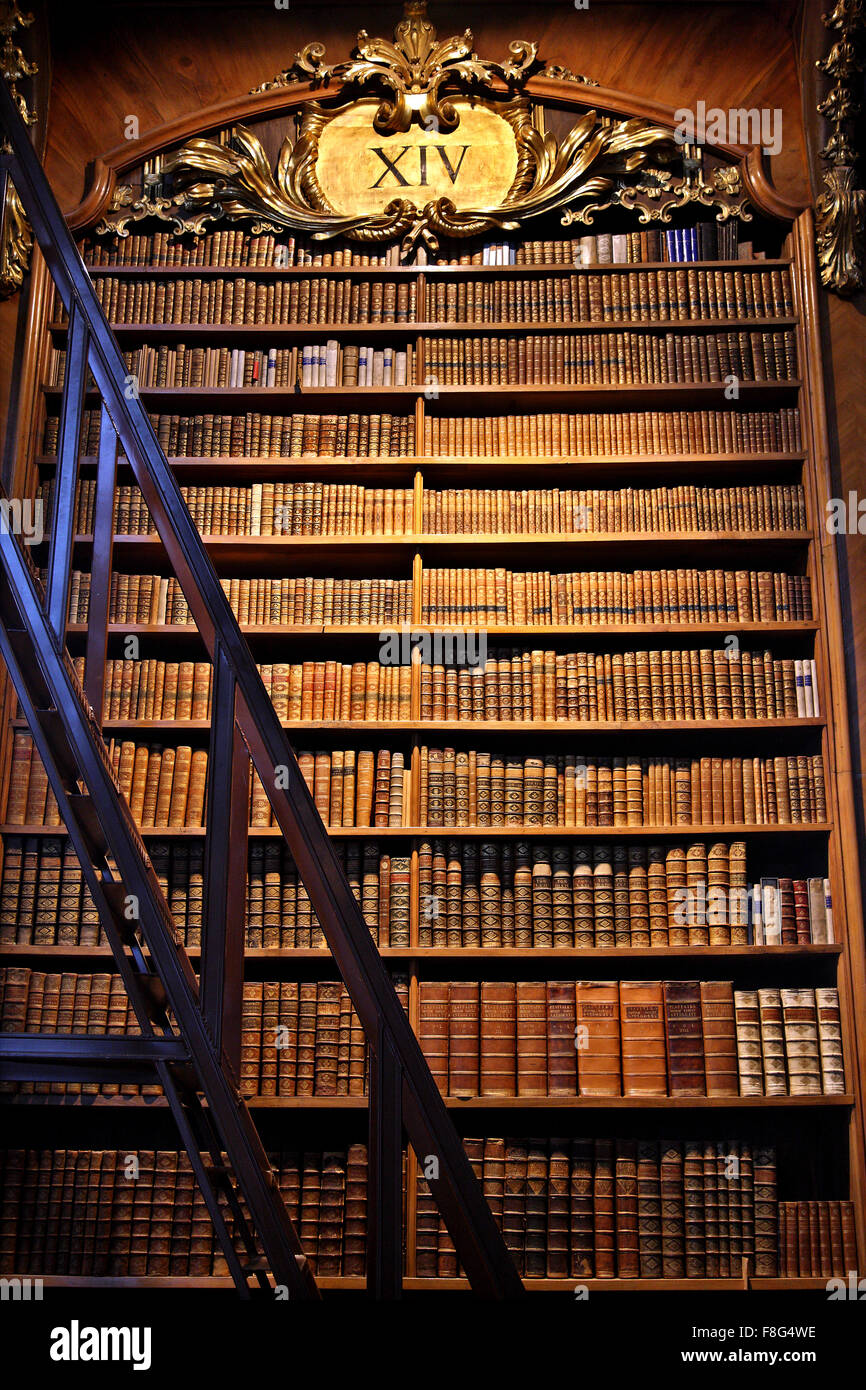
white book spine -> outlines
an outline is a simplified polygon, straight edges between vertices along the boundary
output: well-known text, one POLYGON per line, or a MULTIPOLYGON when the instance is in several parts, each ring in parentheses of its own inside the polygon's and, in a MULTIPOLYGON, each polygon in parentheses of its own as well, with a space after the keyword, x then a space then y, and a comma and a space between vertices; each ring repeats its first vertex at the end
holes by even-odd
POLYGON ((764 945, 763 909, 761 885, 759 881, 753 885, 752 903, 752 915, 753 945, 764 945))
POLYGON ((805 717, 807 713, 804 676, 804 664, 802 660, 796 659, 794 663, 795 671, 795 681, 797 712, 798 717, 805 717))
POLYGON ((826 926, 826 939, 829 944, 835 944, 835 939, 832 910, 832 900, 830 882, 829 878, 825 878, 823 882, 824 886, 826 926))
POLYGON ((333 387, 339 385, 338 376, 339 343, 336 339, 330 339, 327 344, 326 353, 326 386, 333 387))
POLYGON ((262 510, 262 494, 263 488, 261 483, 254 483, 251 488, 250 527, 250 534, 258 536, 262 534, 261 530, 262 510))

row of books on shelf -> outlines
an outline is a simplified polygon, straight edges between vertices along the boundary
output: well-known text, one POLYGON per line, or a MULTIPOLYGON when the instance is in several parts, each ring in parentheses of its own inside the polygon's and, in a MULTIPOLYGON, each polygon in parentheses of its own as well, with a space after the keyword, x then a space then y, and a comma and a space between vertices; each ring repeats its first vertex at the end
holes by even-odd
POLYGON ((793 406, 771 411, 691 410, 641 411, 568 414, 560 413, 458 416, 430 414, 427 406, 424 419, 423 452, 425 456, 541 457, 552 458, 563 457, 711 453, 749 453, 798 451, 802 448, 799 413, 793 406))
MULTIPOLYGON (((436 336, 420 338, 421 357, 416 377, 431 386, 661 384, 727 381, 733 374, 738 380, 755 382, 795 380, 798 360, 792 332, 649 333, 624 330, 599 333, 525 335, 508 337, 436 336)), ((336 362, 332 371, 330 353, 337 340, 329 340, 323 380, 321 368, 322 348, 318 349, 320 372, 301 379, 303 385, 322 386, 352 384, 341 370, 341 358, 350 348, 338 349, 336 362)))
MULTIPOLYGON (((192 277, 93 276, 94 290, 112 325, 189 324, 222 326, 399 324, 578 323, 792 317, 794 310, 789 269, 773 268, 648 270, 613 274, 582 274, 478 279, 428 280, 426 284, 335 277, 299 278, 192 277)), ((65 322, 65 311, 57 295, 51 316, 53 322, 65 322)))
MULTIPOLYGON (((820 714, 814 658, 774 658, 771 652, 737 650, 731 660, 729 648, 661 649, 606 653, 495 649, 482 666, 415 663, 422 721, 493 722, 501 721, 692 720, 816 717, 820 714)), ((412 712, 413 665, 387 665, 377 661, 346 663, 322 660, 299 663, 266 663, 258 668, 278 716, 285 721, 408 721, 412 712)), ((110 659, 106 661, 104 715, 107 720, 204 720, 211 715, 212 668, 209 662, 110 659)), ((76 657, 76 670, 84 681, 84 660, 76 657)))
MULTIPOLYGON (((464 1147, 520 1275, 537 1279, 742 1279, 744 1261, 754 1277, 843 1277, 856 1266, 853 1207, 847 1199, 779 1201, 776 1149, 739 1139, 594 1139, 500 1138, 465 1138, 464 1147)), ((203 1276, 227 1273, 186 1153, 171 1150, 16 1149, 2 1152, 3 1201, 0 1270, 4 1275, 203 1276)), ((312 1271, 319 1276, 362 1276, 366 1270, 367 1152, 363 1144, 325 1151, 281 1151, 268 1156, 312 1271)), ((416 1181, 415 1272, 421 1278, 458 1277, 461 1268, 428 1183, 419 1169, 416 1181)))
MULTIPOLYGON (((441 323, 578 323, 647 322, 735 318, 791 317, 794 311, 789 270, 783 267, 771 270, 753 268, 731 271, 719 269, 657 270, 611 274, 581 274, 480 279, 428 280, 418 320, 441 323)), ((323 322, 335 322, 322 315, 323 302, 326 314, 339 280, 319 281, 318 319, 323 322)))
MULTIPOLYGON (((632 827, 825 824, 827 810, 822 755, 794 754, 773 757, 711 756, 692 758, 618 756, 585 758, 581 754, 503 755, 475 749, 423 747, 418 756, 417 829, 493 827, 531 833, 533 828, 632 827)), ((299 767, 325 825, 333 827, 410 827, 411 782, 402 750, 349 748, 324 751, 297 750, 299 767)), ((145 828, 204 826, 208 752, 188 745, 167 746, 111 738, 108 755, 137 822, 145 828)), ((60 825, 58 805, 29 733, 15 731, 6 808, 7 825, 60 825)), ((263 829, 273 824, 272 806, 255 771, 250 782, 250 825, 263 829)))
MULTIPOLYGON (((631 826, 750 824, 782 825, 822 823, 827 819, 823 762, 820 754, 796 754, 766 758, 737 756, 667 757, 614 756, 585 758, 581 754, 501 755, 478 749, 435 748, 424 745, 420 748, 418 811, 421 826, 515 826, 631 826)), ((315 766, 325 778, 323 755, 317 755, 315 766)))
POLYGON ((769 876, 748 882, 745 842, 631 845, 612 843, 557 845, 433 840, 419 843, 419 946, 439 948, 608 949, 833 944, 834 932, 829 878, 769 876))
MULTIPOLYGON (((620 1097, 671 1098, 800 1097, 846 1094, 838 993, 833 987, 736 989, 731 981, 420 981, 420 1044, 441 1093, 455 1097, 620 1097)), ((241 1022, 241 1091, 264 1096, 359 1096, 367 1091, 367 1048, 363 1030, 342 981, 246 981, 241 1022)), ((119 975, 47 972, 14 967, 0 971, 0 1027, 4 1032, 122 1034, 140 1032, 119 975)), ((2 1083, 4 1093, 120 1093, 115 1083, 2 1083)), ((408 1013, 409 987, 405 975, 393 979, 399 997, 408 1013)), ((147 1086, 146 1094, 159 1094, 159 1087, 147 1086)))
MULTIPOLYGON (((395 416, 389 413, 332 415, 265 415, 249 412, 240 415, 206 413, 189 416, 152 413, 148 415, 163 451, 170 456, 199 456, 366 457, 398 458, 416 455, 415 414, 395 416)), ((92 457, 98 453, 101 415, 97 410, 82 411, 81 452, 92 457)), ((47 416, 44 440, 46 454, 56 454, 59 437, 59 416, 47 416)))
MULTIPOLYGON (((617 1279, 742 1279, 745 1261, 751 1276, 775 1278, 780 1271, 777 1160, 775 1147, 738 1139, 510 1138, 465 1138, 464 1145, 520 1274, 527 1278, 617 1279)), ((840 1275, 857 1264, 852 1203, 836 1200, 824 1203, 825 1222, 805 1226, 802 1261, 840 1275)), ((459 1273, 458 1258, 421 1169, 417 1177, 416 1270, 419 1277, 454 1277, 459 1273)))
MULTIPOLYGON (((504 626, 526 627, 682 624, 809 621, 812 617, 810 577, 778 571, 688 569, 553 572, 498 569, 422 569, 420 589, 420 624, 474 633, 504 626)), ((244 578, 237 576, 219 580, 240 624, 379 625, 394 635, 395 650, 401 651, 401 630, 406 624, 408 648, 414 614, 414 585, 411 579, 386 578, 362 579, 303 576, 244 578)), ((109 622, 188 626, 194 621, 179 583, 173 576, 129 574, 114 570, 110 579, 109 622)), ((72 570, 67 620, 72 624, 89 621, 90 572, 72 570)))
POLYGON ((737 650, 731 660, 731 648, 672 650, 668 648, 619 653, 515 651, 513 655, 488 656, 483 667, 420 664, 420 715, 422 720, 492 721, 501 720, 566 720, 570 722, 615 719, 665 721, 675 719, 706 720, 740 718, 815 717, 819 712, 816 669, 814 659, 775 659, 770 652, 737 650))
MULTIPOLYGON (((140 1029, 121 977, 116 974, 100 973, 51 972, 13 966, 0 971, 0 1028, 4 1033, 97 1034, 117 1035, 140 1034, 140 1029)), ((105 1082, 28 1082, 2 1081, 0 1085, 0 1095, 104 1096, 135 1095, 158 1097, 163 1094, 160 1085, 105 1082)))
POLYGON ((811 594, 808 576, 770 571, 685 568, 623 571, 520 571, 504 568, 423 568, 421 575, 421 623, 461 627, 531 624, 535 626, 615 623, 619 625, 648 622, 800 621, 811 618, 811 594))
MULTIPOLYGON (((416 514, 414 489, 310 481, 298 482, 254 482, 249 485, 181 485, 180 491, 198 528, 205 535, 260 536, 376 536, 431 535, 554 537, 587 534, 675 534, 682 531, 787 531, 807 528, 805 498, 801 484, 753 484, 720 488, 687 484, 669 487, 602 489, 442 489, 420 486, 420 515, 416 514)), ((113 522, 115 534, 152 534, 156 531, 138 486, 122 484, 115 489, 113 522)), ((96 479, 82 478, 78 483, 74 526, 79 535, 93 532, 96 479)), ((37 493, 48 516, 53 505, 54 478, 41 483, 37 493)))
MULTIPOLYGON (((657 534, 690 530, 724 531, 805 529, 808 523, 802 484, 753 483, 723 487, 688 483, 657 487, 508 489, 451 488, 437 489, 422 483, 420 532, 426 534, 503 534, 650 533, 657 534)), ((316 491, 313 495, 312 527, 317 530, 316 491)))
MULTIPOLYGON (((423 292, 417 283, 345 279, 333 277, 304 279, 227 277, 125 278, 93 275, 93 287, 111 325, 176 324, 250 325, 301 324, 413 323, 426 321, 423 292)), ((774 290, 783 289, 784 281, 780 278, 768 282, 770 301, 775 307, 774 290)), ((58 295, 51 318, 60 323, 66 318, 58 295)), ((783 309, 774 310, 771 316, 783 316, 783 309)))
MULTIPOLYGON (((367 1045, 363 1029, 342 981, 248 981, 244 986, 241 1026, 240 1088, 244 1094, 267 1096, 361 1096, 367 1093, 367 1045)), ((0 1030, 9 1033, 139 1034, 140 1030, 119 975, 46 972, 14 967, 0 971, 0 1030)), ((0 1082, 2 1094, 83 1094, 160 1096, 160 1086, 109 1083, 0 1082)), ((399 997, 408 1013, 408 980, 398 976, 393 980, 399 997)))
MULTIPOLYGON (((3 1274, 119 1276, 226 1276, 228 1269, 186 1153, 175 1150, 85 1150, 11 1149, 0 1152, 0 1270, 3 1274)), ((355 1144, 343 1150, 309 1151, 286 1150, 269 1154, 278 1185, 312 1271, 323 1276, 361 1276, 366 1268, 367 1153, 365 1145, 355 1144)))
MULTIPOLYGON (((376 624, 389 629, 412 621, 412 581, 392 578, 357 580, 346 578, 318 578, 248 579, 237 577, 220 581, 238 621, 244 624, 291 623, 376 624)), ((178 581, 173 576, 124 574, 114 570, 111 577, 109 622, 167 625, 189 625, 194 621, 178 581)), ((71 624, 88 622, 91 573, 75 570, 71 575, 68 620, 71 624)))
MULTIPOLYGON (((71 843, 60 838, 4 836, 2 876, 0 880, 0 945, 108 947, 71 843)), ((249 845, 246 890, 245 942, 249 948, 325 948, 325 939, 305 889, 284 842, 253 842, 249 845)), ((373 938, 382 947, 408 947, 410 942, 411 857, 383 852, 377 842, 337 842, 334 847, 373 938)), ((148 853, 182 941, 192 950, 201 946, 204 846, 198 842, 149 841, 148 853)))
MULTIPOLYGON (((625 332, 550 334, 504 337, 420 337, 417 346, 342 345, 337 338, 296 347, 259 349, 146 345, 123 353, 128 376, 139 390, 168 387, 189 389, 386 387, 424 384, 426 388, 442 386, 659 384, 740 381, 762 382, 796 380, 797 360, 794 333, 777 331, 725 332, 701 334, 625 332)), ((67 350, 53 347, 47 367, 47 384, 55 389, 64 386, 67 350)))
MULTIPOLYGON (((745 841, 631 844, 605 841, 591 845, 422 839, 417 850, 417 889, 412 888, 412 855, 387 853, 374 841, 339 841, 333 846, 377 945, 409 948, 413 897, 417 893, 417 943, 420 948, 619 949, 825 945, 835 941, 830 883, 828 877, 748 876, 745 841)), ((49 836, 22 836, 6 833, 0 882, 0 944, 107 946, 75 853, 69 841, 49 836)), ((248 948, 324 948, 326 941, 285 843, 254 841, 248 847, 245 938, 248 948)), ((149 855, 182 939, 193 950, 201 945, 204 846, 199 842, 150 840, 149 855)))
MULTIPOLYGON (((172 457, 194 456, 318 458, 391 457, 535 457, 547 459, 630 456, 794 452, 802 448, 799 412, 794 406, 773 410, 618 411, 575 414, 552 413, 457 416, 425 415, 423 434, 416 440, 415 415, 369 414, 199 414, 191 415, 151 413, 149 417, 163 450, 172 457)), ((95 457, 99 448, 100 411, 82 411, 81 453, 95 457)), ((44 437, 45 454, 56 455, 59 437, 59 416, 48 414, 44 437)))
MULTIPOLYGON (((185 265, 288 268, 297 265, 332 267, 400 266, 401 262, 399 243, 376 252, 348 241, 326 249, 316 242, 308 246, 294 237, 278 238, 272 234, 255 234, 236 226, 197 236, 192 244, 165 231, 132 234, 125 238, 89 236, 83 244, 84 259, 92 266, 185 265)), ((740 241, 738 222, 734 217, 724 222, 699 222, 695 227, 623 233, 601 233, 574 238, 487 242, 467 252, 460 242, 445 248, 434 263, 445 265, 579 265, 644 262, 763 258, 750 241, 740 241)), ((427 249, 420 243, 416 248, 416 265, 427 264, 427 249)))
MULTIPOLYGON (((258 667, 267 691, 280 718, 367 721, 409 720, 411 710, 411 666, 386 666, 377 662, 358 662, 346 665, 335 662, 307 662, 300 664, 263 664, 258 667)), ((212 668, 209 663, 194 662, 130 661, 110 658, 106 664, 105 719, 185 720, 210 718, 211 709, 212 668)))
POLYGON ((838 992, 832 988, 736 990, 731 981, 460 981, 420 982, 420 1042, 432 1073, 443 1093, 457 1097, 665 1097, 812 1096, 845 1094, 838 992))

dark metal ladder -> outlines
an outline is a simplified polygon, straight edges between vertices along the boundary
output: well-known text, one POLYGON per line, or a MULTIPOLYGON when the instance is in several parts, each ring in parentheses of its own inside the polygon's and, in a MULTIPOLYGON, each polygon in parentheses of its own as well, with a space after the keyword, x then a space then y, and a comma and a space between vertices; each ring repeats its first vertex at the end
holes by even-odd
POLYGON ((128 387, 124 361, 8 89, 0 81, 0 119, 8 144, 0 159, 0 204, 11 176, 69 319, 47 580, 44 588, 15 536, 0 526, 0 648, 141 1029, 141 1037, 17 1035, 0 1036, 0 1075, 17 1079, 105 1079, 107 1069, 126 1080, 157 1078, 164 1089, 236 1285, 243 1294, 277 1283, 293 1297, 319 1296, 246 1103, 239 1092, 232 1059, 243 980, 243 937, 236 896, 244 891, 230 871, 230 845, 246 834, 249 758, 258 773, 370 1045, 368 1288, 377 1297, 398 1297, 402 1281, 402 1149, 404 1129, 418 1156, 438 1161, 431 1189, 474 1291, 489 1298, 519 1297, 524 1289, 336 854, 143 405, 128 387), (121 444, 213 666, 213 708, 208 768, 201 972, 197 980, 132 815, 120 791, 93 708, 101 711, 105 652, 88 640, 87 693, 80 686, 65 646, 81 422, 89 371, 102 400, 90 612, 108 604, 113 495, 118 448, 121 444))

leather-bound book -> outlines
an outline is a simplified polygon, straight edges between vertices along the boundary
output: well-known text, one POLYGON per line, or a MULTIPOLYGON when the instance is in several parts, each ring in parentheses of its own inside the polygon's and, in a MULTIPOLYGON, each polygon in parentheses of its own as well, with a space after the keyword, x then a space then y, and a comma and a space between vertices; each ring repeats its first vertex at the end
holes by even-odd
POLYGON ((448 1060, 449 1026, 449 982, 422 981, 420 985, 420 1008, 419 1041, 431 1072, 442 1093, 447 1095, 449 1074, 448 1060))
POLYGON ((822 1088, 818 1035, 818 1021, 814 989, 782 989, 781 994, 790 1092, 792 1096, 821 1094, 822 1088))
POLYGON ((615 1193, 615 1157, 613 1140, 595 1139, 593 1151, 593 1167, 594 1273, 596 1278, 615 1278, 617 1273, 616 1260, 615 1193))
POLYGON ((619 984, 620 1002, 620 1024, 622 1044, 622 1066, 623 1096, 664 1096, 668 1094, 663 990, 661 981, 623 981, 619 984))
POLYGON ((503 1238, 516 1263, 519 1273, 523 1276, 525 1265, 526 1207, 528 1145, 526 1140, 507 1140, 505 1155, 505 1175, 503 1201, 503 1238))
POLYGON ((593 1096, 618 1096, 622 1094, 621 1053, 619 1007, 619 989, 617 981, 578 981, 576 985, 576 1034, 578 1090, 580 1095, 593 1096))
POLYGON ((541 981, 517 982, 516 989, 516 1008, 517 1092, 518 1096, 543 1095, 548 1094, 547 1025, 547 994, 545 982, 541 981))
POLYGON ((763 1093, 768 1096, 788 1095, 788 1079, 781 996, 778 988, 767 987, 757 990, 759 1007, 763 1073, 763 1093))
POLYGON ((574 1139, 571 1143, 570 1172, 570 1278, 592 1277, 594 1270, 594 1159, 593 1141, 589 1139, 574 1139))
POLYGON ((341 982, 319 981, 318 986, 316 1013, 315 1067, 314 1092, 318 1095, 333 1095, 337 1093, 337 1080, 339 1053, 339 1037, 341 982))
POLYGON ((638 1141, 637 1149, 638 1235, 640 1272, 642 1278, 654 1279, 662 1277, 662 1230, 659 1145, 654 1141, 638 1141))
POLYGON ((505 1172, 505 1139, 488 1137, 484 1139, 483 1160, 483 1192, 497 1225, 502 1229, 505 1172))
POLYGON ((664 986, 665 1020, 667 1044, 669 1087, 671 1097, 690 1095, 701 1096, 706 1094, 701 1019, 700 983, 696 981, 665 981, 664 986))
POLYGON ((516 1096, 516 987, 513 981, 482 982, 480 989, 481 1016, 480 1021, 480 1095, 516 1096))
POLYGON ((302 1159, 301 1186, 298 1226, 301 1243, 315 1274, 317 1267, 320 1207, 321 1193, 321 1153, 305 1152, 302 1159))
POLYGON ((416 1276, 424 1278, 434 1278, 438 1275, 439 1215, 438 1208, 429 1186, 423 1175, 423 1169, 419 1167, 417 1179, 416 1208, 415 1258, 416 1276))
POLYGON ((818 1022, 819 1049, 823 1090, 825 1095, 845 1093, 845 1076, 841 1032, 841 1020, 838 991, 835 987, 816 987, 815 992, 818 1022))
POLYGON ((664 1278, 684 1278, 686 1273, 684 1174, 684 1161, 682 1145, 676 1141, 661 1141, 660 1184, 662 1234, 662 1273, 664 1278))
POLYGON ((257 1094, 259 1083, 261 1053, 261 1026, 262 992, 263 987, 261 982, 247 982, 244 987, 241 1023, 241 1043, 240 1088, 244 1094, 257 1094))
POLYGON ((548 1158, 545 1141, 528 1143, 525 1207, 525 1277, 530 1278, 544 1278, 547 1272, 547 1255, 548 1158))
POLYGON ((569 1178, 569 1145, 567 1140, 554 1138, 550 1142, 547 1193, 546 1274, 548 1278, 567 1278, 569 1273, 569 1235, 570 1213, 569 1178))
POLYGON ((448 1094, 455 1096, 478 1096, 479 1089, 479 986, 477 982, 453 981, 449 988, 449 1079, 448 1094))
POLYGON ((706 1095, 711 1096, 733 1096, 739 1094, 735 1016, 734 1011, 733 984, 729 981, 702 981, 700 985, 701 1012, 706 1082, 706 1095))
POLYGON ((685 1267, 686 1277, 700 1278, 704 1276, 706 1268, 706 1240, 704 1212, 703 1150, 700 1141, 686 1141, 684 1148, 683 1173, 684 1229, 685 1267))
POLYGON ((553 1095, 575 1095, 577 1076, 575 1038, 575 986, 573 982, 547 981, 548 1070, 548 1094, 553 1095))
POLYGON ((771 1147, 758 1146, 754 1151, 754 1202, 755 1224, 755 1276, 760 1277, 776 1277, 778 1243, 776 1163, 775 1150, 771 1147))
POLYGON ((720 1274, 719 1213, 719 1178, 716 1146, 711 1142, 705 1142, 703 1146, 704 1222, 705 1244, 705 1269, 707 1278, 718 1278, 720 1274))
POLYGON ((758 990, 734 990, 734 998, 740 1095, 762 1095, 764 1090, 761 1028, 758 990))
POLYGON ((346 1172, 344 1155, 340 1152, 326 1150, 322 1157, 322 1164, 317 1259, 317 1274, 324 1276, 339 1276, 341 1272, 341 1259, 346 1192, 346 1172))
POLYGON ((617 1278, 630 1279, 640 1277, 639 1239, 638 1234, 637 1149, 636 1140, 618 1140, 616 1144, 615 1171, 615 1205, 617 1278))
POLYGON ((299 1003, 296 1094, 300 1095, 314 1095, 317 992, 317 981, 299 981, 299 1003))

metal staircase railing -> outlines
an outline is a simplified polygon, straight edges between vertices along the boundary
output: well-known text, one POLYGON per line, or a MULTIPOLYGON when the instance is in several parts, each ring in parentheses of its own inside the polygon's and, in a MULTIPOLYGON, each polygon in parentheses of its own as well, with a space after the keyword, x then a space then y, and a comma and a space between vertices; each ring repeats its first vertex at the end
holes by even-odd
POLYGON ((16 537, 0 530, 0 647, 142 1031, 142 1037, 0 1036, 0 1075, 22 1079, 99 1077, 107 1069, 127 1080, 156 1075, 163 1086, 238 1290, 284 1284, 293 1298, 319 1295, 235 1075, 243 969, 243 886, 232 872, 232 846, 246 840, 249 764, 252 760, 368 1039, 370 1059, 367 1288, 377 1297, 398 1297, 402 1281, 402 1147, 404 1130, 421 1161, 436 1157, 430 1187, 474 1291, 489 1298, 519 1297, 523 1286, 401 1005, 143 405, 127 388, 125 363, 7 87, 0 81, 0 119, 8 144, 0 159, 1 181, 12 178, 69 320, 47 578, 44 591, 16 537), (112 503, 119 441, 213 665, 213 703, 208 770, 201 970, 198 982, 135 823, 115 777, 94 709, 102 710, 105 646, 100 653, 93 613, 108 606, 112 503), (89 370, 102 400, 85 696, 65 647, 81 420, 89 370))

